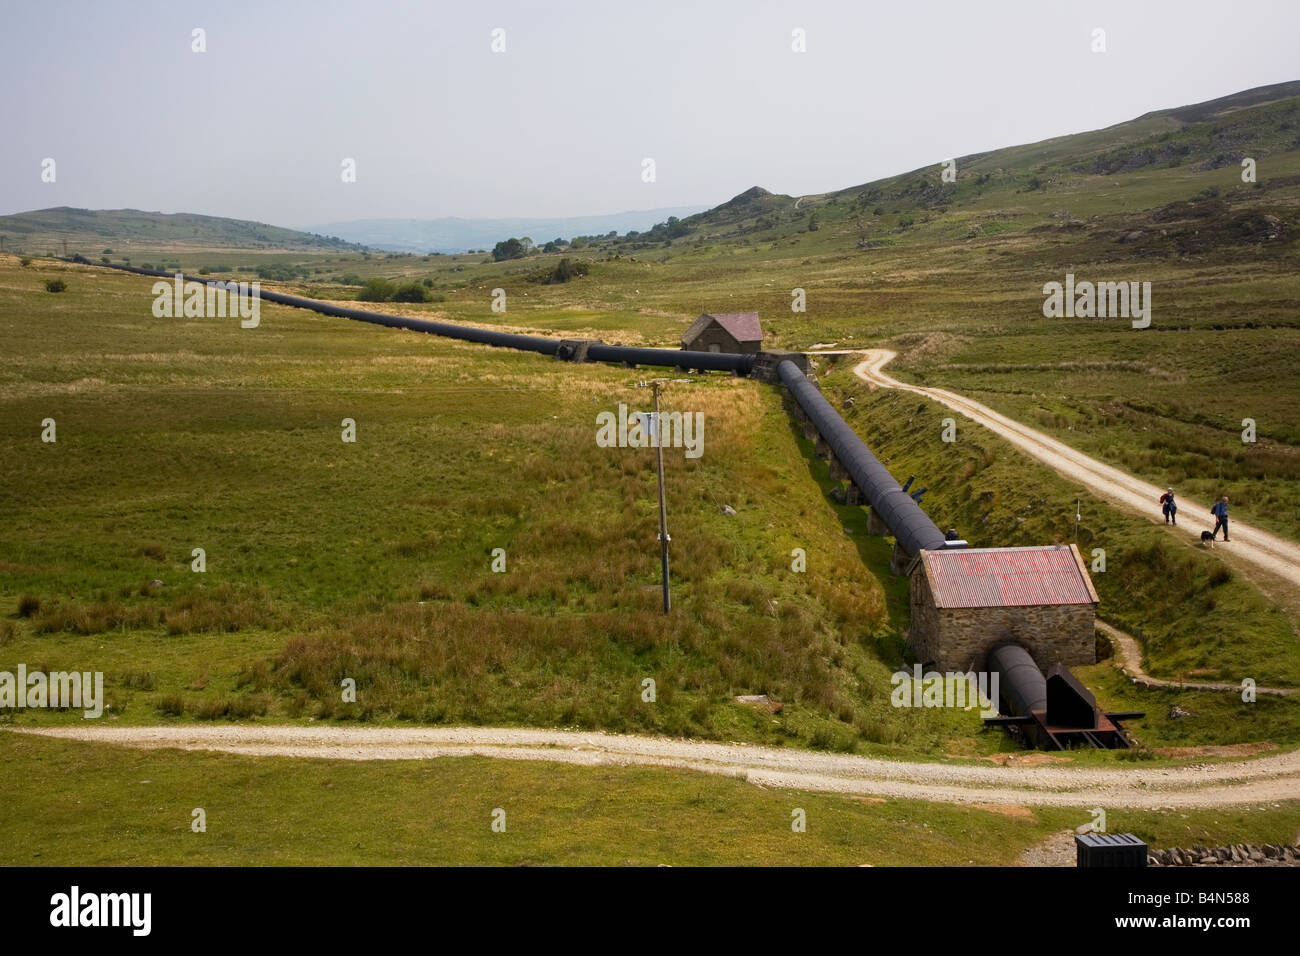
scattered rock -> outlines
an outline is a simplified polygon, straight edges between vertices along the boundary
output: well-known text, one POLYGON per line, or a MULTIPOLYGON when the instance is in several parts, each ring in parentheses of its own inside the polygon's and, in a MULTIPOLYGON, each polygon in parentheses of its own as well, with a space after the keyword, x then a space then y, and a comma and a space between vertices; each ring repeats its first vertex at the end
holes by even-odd
POLYGON ((1168 717, 1172 720, 1184 719, 1192 716, 1191 712, 1187 711, 1175 704, 1171 706, 1168 717))
POLYGON ((1234 844, 1220 847, 1204 847, 1196 844, 1189 850, 1175 847, 1164 850, 1149 850, 1148 866, 1209 866, 1213 865, 1244 866, 1300 866, 1300 845, 1263 844, 1259 845, 1234 844))
POLYGON ((721 508, 721 512, 725 515, 730 516, 735 516, 737 513, 735 509, 728 505, 724 504, 721 508))
POLYGON ((741 695, 734 698, 735 702, 741 704, 755 707, 773 714, 781 712, 783 705, 781 702, 772 700, 766 695, 741 695))

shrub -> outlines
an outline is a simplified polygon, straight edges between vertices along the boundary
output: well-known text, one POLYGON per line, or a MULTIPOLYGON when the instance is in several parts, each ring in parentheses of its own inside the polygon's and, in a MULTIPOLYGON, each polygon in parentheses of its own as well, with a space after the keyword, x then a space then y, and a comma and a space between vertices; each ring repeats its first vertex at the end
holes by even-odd
POLYGON ((425 287, 417 281, 412 281, 397 288, 392 297, 395 302, 428 302, 429 294, 425 287))
POLYGON ((422 282, 423 286, 427 288, 432 288, 434 284, 432 278, 425 278, 422 282))
POLYGON ((397 290, 393 283, 381 278, 372 278, 367 281, 357 296, 358 301, 375 302, 391 301, 397 290))
POLYGON ((60 279, 53 279, 45 281, 45 290, 52 293, 60 293, 66 291, 66 283, 60 279))
POLYGON ((107 264, 111 261, 108 256, 101 256, 101 263, 107 264))
POLYGON ((528 250, 523 241, 513 237, 497 243, 494 247, 492 254, 494 261, 500 261, 521 258, 526 255, 528 250))
POLYGON ((39 598, 30 594, 23 594, 19 599, 17 607, 17 613, 20 618, 30 618, 40 611, 41 603, 39 598))
POLYGON ((21 266, 26 267, 30 266, 33 257, 24 255, 20 257, 20 262, 21 266))
POLYGON ((548 284, 564 283, 575 277, 588 275, 588 266, 582 262, 574 263, 567 257, 561 259, 554 269, 537 272, 528 277, 528 281, 537 282, 548 284))
POLYGON ((260 265, 255 269, 258 277, 265 280, 285 282, 300 278, 306 278, 311 274, 307 268, 284 264, 271 264, 269 265, 260 265))

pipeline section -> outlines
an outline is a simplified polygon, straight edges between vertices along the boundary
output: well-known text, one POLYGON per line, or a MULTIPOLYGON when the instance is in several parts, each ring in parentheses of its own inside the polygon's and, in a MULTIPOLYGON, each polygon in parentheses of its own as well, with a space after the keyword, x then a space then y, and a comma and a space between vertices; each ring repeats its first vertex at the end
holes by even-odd
MULTIPOLYGON (((398 328, 493 346, 533 352, 554 357, 562 344, 560 340, 375 312, 335 305, 303 297, 259 289, 258 297, 264 301, 393 328, 398 328)), ((646 348, 592 344, 587 351, 588 360, 710 371, 726 371, 747 376, 754 364, 755 356, 670 349, 646 348)), ((93 263, 83 257, 75 256, 62 261, 110 268, 141 275, 174 280, 176 274, 124 265, 93 263)), ((181 273, 181 279, 226 288, 231 280, 189 277, 181 273)))
POLYGON ((945 536, 867 447, 853 429, 846 423, 793 361, 782 360, 776 368, 779 376, 799 406, 812 422, 834 455, 867 499, 873 511, 886 525, 904 551, 915 557, 922 550, 940 550, 945 548, 945 536))

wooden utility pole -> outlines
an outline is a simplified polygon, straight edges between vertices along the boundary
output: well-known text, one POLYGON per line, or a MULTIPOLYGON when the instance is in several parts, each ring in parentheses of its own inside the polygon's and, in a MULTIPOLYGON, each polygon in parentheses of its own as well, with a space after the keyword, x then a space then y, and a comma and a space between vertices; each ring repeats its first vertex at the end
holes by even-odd
POLYGON ((665 615, 669 613, 671 608, 669 577, 669 537, 666 524, 666 506, 662 448, 662 434, 659 415, 659 394, 662 383, 656 380, 652 383, 654 404, 654 430, 657 459, 660 528, 659 539, 661 546, 663 605, 665 615))

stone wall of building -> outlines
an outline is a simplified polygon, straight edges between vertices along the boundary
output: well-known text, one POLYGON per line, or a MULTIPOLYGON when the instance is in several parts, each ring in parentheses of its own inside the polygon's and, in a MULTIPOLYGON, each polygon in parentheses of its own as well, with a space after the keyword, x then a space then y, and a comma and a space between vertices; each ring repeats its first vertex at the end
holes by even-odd
POLYGON ((908 634, 908 639, 915 659, 923 664, 929 665, 938 661, 943 656, 940 644, 940 623, 937 609, 934 605, 933 596, 923 569, 919 568, 912 574, 910 582, 911 604, 911 622, 908 634))
POLYGON ((695 340, 687 344, 688 351, 710 351, 710 346, 716 345, 719 351, 726 353, 755 354, 759 353, 761 342, 738 343, 731 334, 727 332, 716 324, 711 324, 697 336, 695 340))
POLYGON ((1071 666, 1095 663, 1095 606, 1091 604, 969 608, 936 608, 923 569, 918 567, 911 579, 912 622, 908 639, 917 660, 941 670, 978 670, 984 667, 988 651, 1000 643, 1012 642, 1024 646, 1044 672, 1052 662, 1071 666))

